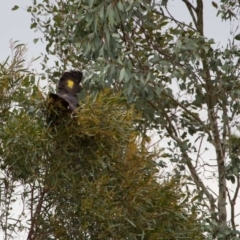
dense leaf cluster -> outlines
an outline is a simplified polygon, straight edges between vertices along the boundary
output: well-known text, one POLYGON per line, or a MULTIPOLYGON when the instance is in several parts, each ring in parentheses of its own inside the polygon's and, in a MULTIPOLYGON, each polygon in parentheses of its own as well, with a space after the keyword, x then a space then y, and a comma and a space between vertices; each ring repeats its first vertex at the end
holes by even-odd
MULTIPOLYGON (((123 96, 106 91, 96 97, 89 96, 83 100, 79 109, 72 114, 62 112, 61 108, 46 108, 48 104, 28 76, 25 76, 24 85, 19 85, 18 91, 26 90, 28 94, 16 97, 18 108, 14 107, 6 110, 4 121, 1 131, 1 169, 5 174, 4 181, 10 183, 14 190, 20 181, 23 188, 22 197, 27 206, 24 212, 28 217, 30 225, 26 227, 28 234, 28 239, 170 239, 204 239, 196 216, 182 200, 179 181, 175 180, 165 181, 155 175, 158 171, 155 161, 160 155, 156 152, 151 152, 144 147, 145 140, 137 132, 136 127, 141 119, 132 106, 128 107, 123 96), (58 115, 58 123, 46 125, 46 110, 58 115)), ((5 198, 5 205, 12 198, 5 198)))
POLYGON ((84 78, 85 93, 98 91, 107 87, 117 92, 119 88, 130 104, 134 104, 135 108, 141 111, 143 119, 141 128, 144 133, 149 129, 155 129, 160 137, 168 140, 168 147, 169 159, 176 167, 176 176, 189 175, 195 186, 196 194, 193 198, 199 202, 199 207, 203 207, 202 214, 206 213, 203 221, 205 228, 209 233, 208 238, 230 239, 237 238, 240 234, 237 228, 236 200, 239 193, 239 187, 240 183, 238 157, 232 148, 231 137, 238 126, 240 89, 239 80, 239 46, 234 42, 239 40, 239 35, 236 31, 234 41, 230 42, 225 46, 218 46, 218 40, 210 39, 205 35, 205 30, 209 21, 206 17, 206 7, 210 7, 224 20, 238 18, 239 6, 238 1, 230 0, 213 1, 209 6, 207 1, 201 0, 164 1, 132 0, 113 1, 87 0, 64 0, 52 2, 48 0, 40 1, 35 0, 28 10, 32 15, 32 23, 31 28, 41 30, 47 43, 46 49, 48 53, 45 57, 42 66, 46 70, 46 63, 51 54, 58 57, 55 70, 52 76, 56 76, 67 66, 84 69, 84 78), (175 16, 172 12, 171 6, 187 11, 189 21, 181 17, 186 14, 175 16), (209 189, 208 179, 213 179, 216 187, 209 189), (234 183, 234 193, 229 192, 234 183), (227 211, 228 205, 231 210, 227 211))

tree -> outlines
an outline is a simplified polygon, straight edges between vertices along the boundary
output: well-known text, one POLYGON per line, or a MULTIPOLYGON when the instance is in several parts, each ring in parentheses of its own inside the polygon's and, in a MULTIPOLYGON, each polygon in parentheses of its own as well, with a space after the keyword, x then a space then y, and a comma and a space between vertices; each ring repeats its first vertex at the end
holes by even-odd
MULTIPOLYGON (((0 78, 4 87, 1 93, 1 143, 0 147, 1 175, 1 226, 4 240, 14 238, 15 233, 19 233, 18 237, 29 240, 44 239, 165 239, 173 240, 178 239, 205 239, 199 222, 197 209, 185 200, 185 195, 181 193, 181 183, 178 178, 165 179, 158 175, 159 167, 157 163, 161 156, 158 151, 149 151, 146 147, 147 138, 139 133, 137 127, 141 121, 141 116, 133 107, 129 107, 123 94, 115 94, 107 89, 97 96, 89 95, 82 100, 80 108, 73 113, 68 111, 60 112, 57 124, 46 124, 48 101, 52 98, 46 98, 37 85, 33 75, 22 67, 24 62, 22 54, 25 46, 19 45, 14 47, 15 53, 11 64, 8 59, 1 67, 0 78), (22 211, 16 214, 15 203, 19 206, 22 202, 22 211), (20 236, 21 231, 25 232, 20 236)), ((48 111, 55 111, 51 107, 48 111)))
MULTIPOLYGON (((14 233, 23 231, 24 227, 25 217, 24 219, 25 209, 20 209, 25 206, 25 200, 30 190, 19 182, 15 182, 16 178, 24 177, 28 169, 23 168, 18 171, 12 172, 11 170, 13 166, 18 168, 22 163, 18 161, 20 155, 22 154, 28 158, 27 153, 28 153, 27 149, 31 146, 31 132, 25 132, 25 135, 30 134, 23 145, 15 145, 19 148, 12 149, 15 154, 15 159, 10 160, 12 165, 8 165, 8 160, 6 159, 9 145, 13 142, 17 143, 18 139, 22 137, 14 133, 19 129, 19 125, 23 125, 22 132, 25 129, 30 130, 29 125, 26 124, 31 115, 32 117, 36 114, 36 106, 42 97, 42 95, 35 84, 34 76, 28 69, 30 65, 27 65, 25 61, 26 46, 17 42, 12 42, 11 45, 12 57, 8 57, 5 62, 0 64, 0 119, 1 123, 0 130, 0 193, 1 205, 0 212, 1 216, 0 221, 0 233, 1 239, 12 239, 14 234, 14 233), (13 133, 12 135, 6 132, 6 126, 11 124, 12 128, 8 129, 13 133), (9 134, 10 138, 6 138, 9 134)), ((33 126, 31 130, 35 130, 38 129, 33 126)))
MULTIPOLYGON (((47 0, 42 3, 35 2, 27 9, 33 16, 32 28, 40 29, 44 34, 48 53, 59 57, 59 61, 65 66, 82 67, 86 72, 85 85, 86 89, 97 90, 107 87, 117 90, 122 90, 130 104, 134 104, 137 109, 141 111, 145 120, 144 129, 155 129, 159 136, 169 140, 169 147, 170 161, 176 164, 178 175, 189 176, 195 187, 196 196, 192 198, 202 203, 209 214, 204 217, 203 223, 209 234, 209 239, 231 239, 240 237, 236 219, 237 214, 236 210, 239 187, 239 156, 235 154, 233 159, 233 151, 231 143, 231 135, 238 125, 237 118, 239 114, 239 49, 235 41, 239 40, 239 35, 225 47, 217 47, 213 39, 208 39, 204 33, 204 21, 204 0, 198 0, 193 1, 185 0, 180 1, 185 5, 191 19, 187 24, 173 15, 168 7, 169 1, 150 1, 146 0, 130 1, 113 1, 85 0, 79 1, 67 0, 57 1, 53 4, 47 0), (204 178, 205 174, 216 182, 216 187, 210 189, 204 178), (205 159, 208 148, 214 153, 214 160, 205 159), (208 146, 205 150, 203 142, 208 146), (230 209, 229 215, 226 208, 230 209)), ((236 18, 239 10, 239 2, 230 0, 225 1, 221 0, 219 4, 213 1, 211 6, 218 11, 218 16, 225 20, 236 18)), ((170 3, 176 4, 177 0, 170 3)))

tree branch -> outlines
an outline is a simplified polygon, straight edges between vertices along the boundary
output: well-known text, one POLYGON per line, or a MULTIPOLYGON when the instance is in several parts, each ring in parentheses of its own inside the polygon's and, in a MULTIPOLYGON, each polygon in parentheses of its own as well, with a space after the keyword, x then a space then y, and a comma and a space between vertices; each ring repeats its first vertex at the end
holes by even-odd
MULTIPOLYGON (((183 142, 181 140, 177 135, 176 131, 173 125, 171 120, 168 117, 167 119, 169 126, 170 127, 165 127, 170 137, 178 143, 178 146, 180 146, 180 150, 181 150, 183 158, 186 160, 186 163, 193 179, 197 187, 197 188, 202 189, 202 190, 208 199, 210 207, 211 215, 214 220, 217 221, 215 199, 205 186, 201 179, 199 177, 192 163, 192 159, 188 156, 187 152, 181 146, 183 146, 183 142)), ((157 111, 157 107, 151 102, 150 102, 152 107, 154 107, 157 111)))
POLYGON ((38 204, 37 204, 35 212, 31 219, 31 225, 28 235, 27 240, 35 240, 36 232, 36 230, 37 220, 41 212, 42 207, 44 200, 45 195, 47 191, 45 190, 47 189, 43 189, 40 194, 40 197, 38 201, 38 204))
POLYGON ((189 12, 196 27, 198 29, 197 19, 196 18, 194 14, 194 11, 196 14, 196 8, 187 0, 182 0, 185 4, 187 7, 189 12))

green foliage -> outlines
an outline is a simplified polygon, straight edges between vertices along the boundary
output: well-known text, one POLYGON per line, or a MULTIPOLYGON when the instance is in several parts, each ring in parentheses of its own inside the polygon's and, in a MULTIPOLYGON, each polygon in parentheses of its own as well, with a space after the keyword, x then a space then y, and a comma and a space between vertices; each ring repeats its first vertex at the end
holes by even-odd
POLYGON ((225 20, 237 19, 238 18, 240 3, 239 5, 239 1, 231 0, 221 0, 220 2, 221 4, 218 10, 218 14, 221 15, 222 19, 225 20))
POLYGON ((18 9, 20 7, 16 5, 12 8, 12 11, 14 11, 18 9))
MULTIPOLYGON (((39 189, 42 193, 35 199, 37 206, 42 205, 31 219, 32 224, 36 224, 36 230, 29 235, 35 239, 46 239, 53 236, 57 239, 164 239, 203 239, 200 228, 196 220, 195 214, 188 212, 188 206, 184 203, 179 203, 182 197, 179 191, 180 186, 178 182, 173 180, 167 182, 163 181, 159 184, 156 177, 157 169, 153 159, 159 157, 157 153, 142 149, 139 137, 135 127, 139 118, 133 108, 128 108, 123 97, 112 95, 108 90, 95 98, 89 97, 82 102, 81 107, 74 115, 66 115, 58 125, 47 128, 40 122, 45 120, 39 115, 31 116, 24 110, 13 111, 11 117, 7 119, 2 140, 3 144, 1 158, 12 175, 13 181, 22 180, 25 185, 39 183, 39 189)), ((34 201, 30 197, 29 201, 34 201)))
POLYGON ((28 239, 95 239, 197 239, 204 239, 197 217, 197 212, 191 210, 184 200, 180 190, 182 185, 175 178, 168 181, 158 177, 158 168, 155 161, 160 157, 160 152, 152 152, 144 147, 148 138, 141 136, 137 129, 142 120, 140 114, 136 112, 133 106, 128 106, 126 99, 122 94, 116 94, 111 91, 105 91, 95 96, 89 94, 82 100, 80 108, 71 115, 52 103, 49 98, 44 98, 36 83, 34 76, 24 68, 23 54, 26 49, 23 45, 13 45, 14 54, 11 62, 7 61, 1 65, 0 79, 1 87, 1 119, 2 123, 0 133, 1 144, 0 149, 1 170, 0 185, 2 209, 1 228, 5 235, 14 237, 14 233, 20 233, 24 228, 28 233, 28 239), (23 200, 23 212, 15 218, 13 204, 17 201, 19 205, 23 200), (58 121, 47 126, 46 118, 52 112, 58 115, 58 121), (23 220, 27 215, 30 225, 25 227, 23 220))
POLYGON ((25 60, 26 46, 17 42, 11 42, 11 57, 8 57, 4 62, 0 63, 0 119, 1 123, 0 128, 0 167, 1 171, 0 176, 0 195, 1 207, 0 211, 1 215, 0 221, 1 233, 1 237, 7 239, 15 234, 13 232, 21 232, 24 228, 22 223, 24 215, 20 212, 18 207, 17 212, 20 216, 16 216, 16 212, 12 209, 16 201, 21 205, 21 198, 23 202, 27 195, 28 190, 19 197, 19 193, 21 188, 19 182, 13 181, 20 178, 23 179, 29 176, 30 167, 26 168, 25 162, 20 162, 17 160, 21 159, 20 154, 24 155, 27 161, 32 161, 30 157, 37 158, 32 155, 34 152, 29 151, 29 147, 34 148, 33 143, 37 142, 33 134, 34 130, 38 135, 39 131, 38 126, 28 124, 29 120, 40 113, 36 107, 42 99, 42 95, 35 83, 35 78, 31 72, 25 67, 25 60), (26 133, 22 134, 25 131, 26 129, 26 133), (19 128, 22 128, 20 132, 19 128), (15 143, 15 148, 13 147, 15 143))
MULTIPOLYGON (((85 77, 84 83, 85 91, 93 94, 109 87, 114 91, 121 91, 127 99, 128 104, 133 104, 136 109, 142 113, 144 130, 155 129, 160 138, 168 139, 168 149, 170 161, 175 164, 177 176, 183 175, 185 170, 189 170, 193 182, 198 192, 199 200, 206 199, 203 204, 209 214, 203 222, 205 227, 209 232, 209 239, 226 239, 239 236, 235 221, 233 198, 227 194, 228 187, 227 180, 236 183, 234 196, 238 194, 239 164, 229 165, 226 160, 232 157, 228 146, 231 136, 231 128, 237 126, 237 118, 239 114, 239 98, 240 94, 239 75, 239 47, 232 42, 226 46, 220 47, 216 46, 214 39, 208 39, 204 34, 204 23, 207 23, 203 0, 190 1, 186 0, 181 1, 185 6, 191 19, 188 23, 172 15, 168 7, 169 1, 149 1, 145 0, 131 1, 68 0, 58 1, 53 4, 47 0, 43 2, 34 1, 28 10, 33 16, 32 28, 39 28, 44 32, 47 43, 46 49, 48 53, 60 57, 56 63, 55 74, 61 71, 63 67, 70 66, 76 68, 82 67, 85 77), (208 188, 203 175, 216 181, 217 191, 208 188), (212 158, 208 158, 208 148, 214 155, 215 163, 208 164, 212 158), (229 202, 231 209, 231 213, 228 219, 226 207, 229 202), (210 167, 217 166, 217 170, 210 167)), ((232 0, 223 0, 217 4, 214 0, 211 7, 218 10, 218 14, 225 20, 237 18, 239 9, 239 2, 232 0)), ((239 40, 237 34, 235 40, 239 40)), ((47 61, 49 55, 44 59, 47 61)), ((173 4, 180 1, 173 1, 173 4)))

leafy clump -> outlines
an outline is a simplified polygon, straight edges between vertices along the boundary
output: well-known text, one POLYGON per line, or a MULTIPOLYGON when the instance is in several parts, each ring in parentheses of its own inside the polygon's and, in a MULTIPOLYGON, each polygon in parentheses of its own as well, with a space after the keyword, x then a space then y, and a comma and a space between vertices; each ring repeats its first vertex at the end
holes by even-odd
POLYGON ((151 152, 143 146, 145 140, 136 129, 139 122, 140 117, 132 107, 127 107, 125 99, 120 95, 115 95, 108 91, 104 91, 96 97, 89 96, 82 102, 80 108, 72 114, 67 112, 58 119, 58 123, 44 127, 42 116, 29 117, 26 113, 16 114, 13 120, 8 121, 5 128, 5 139, 10 139, 4 143, 5 159, 5 166, 9 168, 15 180, 23 179, 25 184, 39 183, 40 195, 35 198, 37 209, 31 220, 30 235, 36 239, 47 239, 52 236, 56 239, 203 239, 201 232, 194 213, 187 212, 187 206, 181 202, 180 184, 175 180, 167 181, 160 180, 155 176, 158 171, 154 160, 159 157, 159 152, 151 152))

